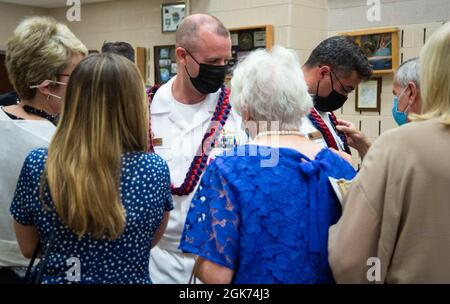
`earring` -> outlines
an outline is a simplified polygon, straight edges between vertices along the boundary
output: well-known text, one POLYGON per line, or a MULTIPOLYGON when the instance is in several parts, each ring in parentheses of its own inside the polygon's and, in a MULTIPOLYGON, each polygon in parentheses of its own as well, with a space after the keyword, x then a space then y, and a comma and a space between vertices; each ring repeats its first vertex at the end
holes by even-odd
POLYGON ((49 101, 50 97, 50 95, 47 95, 47 96, 46 100, 49 101))

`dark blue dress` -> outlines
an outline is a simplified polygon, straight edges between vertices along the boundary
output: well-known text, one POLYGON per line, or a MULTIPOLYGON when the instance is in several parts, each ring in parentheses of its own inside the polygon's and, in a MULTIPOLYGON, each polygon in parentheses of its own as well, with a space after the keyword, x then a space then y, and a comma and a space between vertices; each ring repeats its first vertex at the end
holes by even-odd
POLYGON ((173 209, 172 198, 170 190, 170 178, 168 168, 164 160, 155 154, 135 153, 125 153, 122 158, 122 171, 120 181, 120 192, 122 203, 126 212, 126 225, 123 233, 117 240, 94 239, 89 235, 85 235, 80 239, 66 226, 62 224, 56 214, 47 188, 44 194, 48 204, 53 210, 45 210, 39 200, 40 181, 47 157, 47 149, 39 149, 31 152, 26 159, 20 175, 15 195, 10 209, 13 216, 17 222, 23 225, 32 225, 37 228, 42 249, 48 244, 50 236, 55 235, 53 246, 48 256, 42 283, 69 283, 74 282, 75 273, 71 270, 75 264, 74 258, 79 260, 80 283, 147 284, 151 283, 149 275, 149 263, 151 243, 155 233, 162 221, 163 212, 173 209))
POLYGON ((350 164, 328 149, 323 149, 312 161, 296 150, 285 148, 279 149, 261 146, 245 145, 232 150, 235 156, 221 156, 211 163, 201 181, 201 185, 192 202, 187 218, 179 249, 197 255, 235 271, 233 283, 255 284, 290 283, 334 283, 329 266, 327 254, 328 228, 337 222, 341 214, 340 204, 329 182, 328 177, 351 179, 357 174, 350 164), (271 167, 269 159, 277 161, 271 167))

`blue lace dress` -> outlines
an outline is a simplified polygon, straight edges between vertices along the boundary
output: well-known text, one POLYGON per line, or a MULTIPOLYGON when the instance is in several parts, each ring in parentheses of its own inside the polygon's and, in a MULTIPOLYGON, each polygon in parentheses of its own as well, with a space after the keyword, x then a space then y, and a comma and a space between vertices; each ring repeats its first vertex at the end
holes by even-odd
POLYGON ((198 255, 208 260, 236 271, 232 282, 237 284, 322 283, 334 283, 328 261, 327 251, 328 231, 329 227, 337 222, 341 214, 340 204, 329 182, 328 177, 351 179, 357 174, 351 165, 328 149, 322 149, 313 161, 294 149, 248 145, 235 148, 232 156, 220 156, 209 166, 203 177, 199 188, 193 199, 186 221, 180 244, 180 250, 198 255))

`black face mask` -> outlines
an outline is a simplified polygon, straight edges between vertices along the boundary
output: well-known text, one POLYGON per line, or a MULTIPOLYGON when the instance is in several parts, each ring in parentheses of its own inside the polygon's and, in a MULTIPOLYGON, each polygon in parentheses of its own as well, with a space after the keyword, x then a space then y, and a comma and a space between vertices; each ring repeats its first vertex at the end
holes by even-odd
POLYGON ((320 111, 325 112, 332 112, 342 107, 348 97, 344 95, 340 94, 336 91, 334 89, 332 75, 330 71, 330 75, 332 87, 332 92, 326 97, 322 97, 318 95, 320 80, 319 81, 317 85, 316 95, 312 96, 312 97, 314 105, 315 108, 320 111))
POLYGON ((188 74, 193 85, 200 93, 204 94, 208 94, 216 92, 219 88, 223 85, 227 71, 227 66, 225 65, 222 66, 199 63, 191 54, 187 49, 186 51, 191 57, 200 67, 198 76, 195 78, 191 77, 190 73, 188 71, 186 65, 185 67, 187 74, 188 74))

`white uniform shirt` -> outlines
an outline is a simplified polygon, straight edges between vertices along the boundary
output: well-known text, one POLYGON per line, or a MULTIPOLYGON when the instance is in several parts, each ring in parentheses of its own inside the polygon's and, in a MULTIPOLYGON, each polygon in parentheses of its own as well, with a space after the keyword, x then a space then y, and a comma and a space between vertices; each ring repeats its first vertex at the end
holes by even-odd
MULTIPOLYGON (((328 112, 323 112, 319 111, 312 107, 311 111, 315 111, 321 116, 334 138, 340 151, 344 151, 345 153, 344 143, 336 132, 332 125, 328 112)), ((305 116, 302 120, 300 128, 300 131, 305 134, 314 134, 319 132, 308 117, 309 116, 305 116)), ((314 142, 323 146, 323 147, 327 147, 326 140, 322 137, 313 140, 314 142)))
POLYGON ((0 208, 0 266, 7 267, 24 267, 28 266, 29 261, 23 257, 17 242, 13 224, 13 219, 9 210, 15 191, 18 179, 25 159, 31 150, 38 148, 47 147, 56 129, 54 125, 49 122, 43 121, 17 120, 13 120, 6 115, 0 106, 0 208))
MULTIPOLYGON (((177 188, 183 183, 191 163, 208 128, 221 91, 207 95, 206 99, 198 105, 184 105, 175 100, 172 93, 172 86, 176 76, 158 90, 153 99, 151 106, 151 122, 154 139, 159 144, 154 146, 155 152, 167 162, 170 172, 172 184, 177 188)), ((191 201, 196 190, 186 196, 173 196, 174 208, 170 213, 169 223, 163 237, 156 247, 152 249, 151 254, 150 274, 153 283, 188 283, 194 261, 192 256, 183 254, 178 248, 186 217, 191 201)), ((235 138, 237 145, 247 143, 247 137, 241 126, 241 119, 232 109, 218 142, 221 142, 222 137, 235 138)), ((214 148, 210 154, 210 158, 222 153, 227 149, 221 148, 214 148)))

